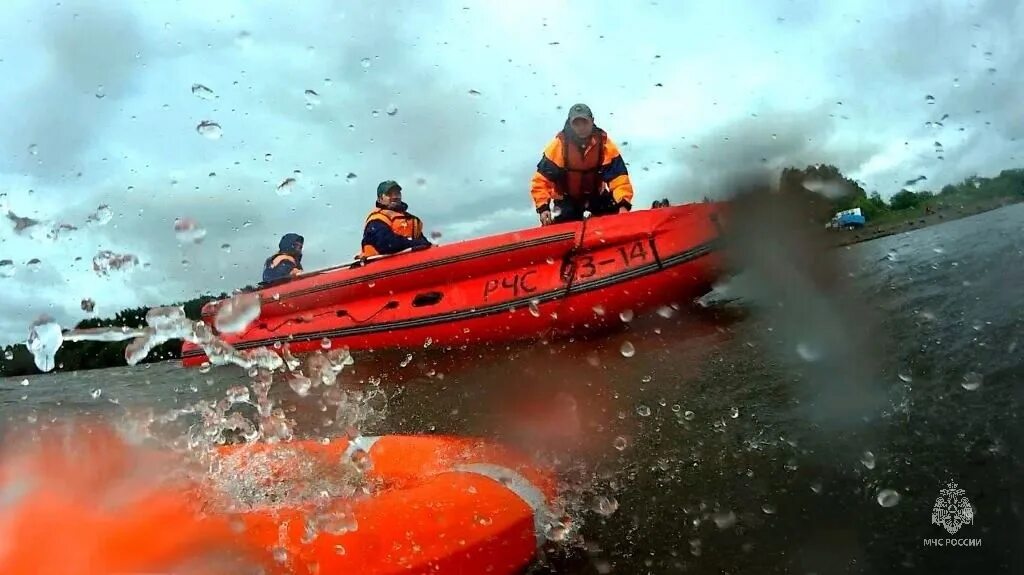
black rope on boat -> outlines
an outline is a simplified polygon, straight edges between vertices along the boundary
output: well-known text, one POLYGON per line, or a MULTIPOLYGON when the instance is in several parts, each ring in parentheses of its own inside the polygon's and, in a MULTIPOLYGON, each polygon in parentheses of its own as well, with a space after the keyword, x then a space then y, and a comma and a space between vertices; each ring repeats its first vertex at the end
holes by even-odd
POLYGON ((568 297, 576 276, 576 265, 573 257, 582 247, 585 236, 587 224, 590 218, 583 219, 578 243, 567 251, 563 259, 563 275, 567 270, 569 274, 564 297, 568 297))

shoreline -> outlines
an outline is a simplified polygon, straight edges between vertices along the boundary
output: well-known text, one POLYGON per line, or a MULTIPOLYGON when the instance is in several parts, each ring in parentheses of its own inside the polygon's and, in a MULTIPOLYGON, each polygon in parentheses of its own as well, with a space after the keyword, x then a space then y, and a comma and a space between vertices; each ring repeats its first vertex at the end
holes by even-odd
POLYGON ((833 247, 845 247, 905 232, 921 229, 946 222, 953 221, 1016 204, 1024 202, 1024 199, 1005 197, 981 202, 975 204, 938 210, 931 214, 922 214, 916 217, 872 225, 870 224, 859 230, 854 231, 836 230, 832 232, 836 235, 833 242, 833 247))

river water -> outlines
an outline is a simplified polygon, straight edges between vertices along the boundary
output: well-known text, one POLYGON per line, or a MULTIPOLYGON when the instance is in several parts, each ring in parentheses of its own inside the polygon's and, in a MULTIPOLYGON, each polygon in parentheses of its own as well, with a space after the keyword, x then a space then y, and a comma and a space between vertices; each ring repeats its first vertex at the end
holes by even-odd
MULTIPOLYGON (((618 331, 592 340, 513 346, 487 352, 427 349, 411 358, 383 353, 359 357, 341 379, 351 389, 371 385, 382 390, 361 430, 365 433, 449 433, 490 437, 543 456, 558 468, 570 500, 571 536, 563 543, 550 543, 533 573, 757 573, 1024 572, 1019 415, 1024 373, 1024 204, 989 213, 829 252, 843 273, 826 286, 792 290, 758 301, 744 299, 633 318, 618 331), (933 505, 948 482, 956 482, 974 510, 973 522, 952 535, 932 522, 933 505), (925 538, 980 538, 981 547, 926 547, 925 538)), ((204 373, 167 364, 41 376, 0 381, 0 414, 8 422, 41 424, 69 413, 118 416, 143 409, 164 414, 248 381, 239 368, 223 367, 204 373)), ((330 426, 312 398, 297 398, 286 385, 276 384, 271 394, 296 421, 300 437, 330 433, 330 426)))

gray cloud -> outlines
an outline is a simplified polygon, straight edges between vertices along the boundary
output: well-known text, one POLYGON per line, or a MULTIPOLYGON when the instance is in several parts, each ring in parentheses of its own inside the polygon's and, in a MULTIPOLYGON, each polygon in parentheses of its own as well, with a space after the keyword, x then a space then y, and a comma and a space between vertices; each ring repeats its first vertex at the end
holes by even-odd
POLYGON ((81 169, 81 155, 95 145, 103 123, 112 116, 115 102, 131 91, 133 79, 141 68, 147 44, 132 13, 110 6, 76 1, 68 3, 60 10, 50 12, 34 25, 42 42, 40 51, 36 54, 34 72, 43 72, 38 77, 30 73, 24 76, 35 80, 19 87, 7 104, 20 112, 10 118, 10 134, 18 135, 0 142, 0 170, 25 173, 41 178, 51 179, 81 169), (30 145, 38 146, 38 157, 27 152, 30 145))

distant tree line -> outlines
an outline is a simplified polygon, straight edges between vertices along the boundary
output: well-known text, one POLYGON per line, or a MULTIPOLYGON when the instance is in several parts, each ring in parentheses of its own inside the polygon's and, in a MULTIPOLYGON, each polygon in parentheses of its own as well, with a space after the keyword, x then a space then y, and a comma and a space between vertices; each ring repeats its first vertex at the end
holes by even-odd
POLYGON ((780 184, 781 189, 813 189, 821 185, 829 188, 833 193, 828 204, 829 212, 820 214, 826 221, 839 211, 855 208, 860 208, 868 223, 905 218, 914 218, 921 214, 968 206, 979 203, 999 200, 1024 201, 1024 169, 1009 169, 992 178, 972 176, 955 185, 946 185, 937 193, 928 190, 914 191, 909 187, 917 187, 925 180, 924 176, 905 182, 901 190, 894 194, 887 203, 876 190, 868 194, 859 183, 843 175, 837 167, 830 165, 816 165, 802 169, 790 168, 783 171, 780 184))

